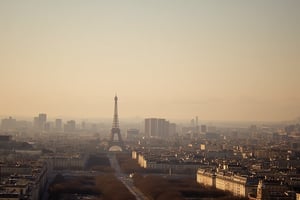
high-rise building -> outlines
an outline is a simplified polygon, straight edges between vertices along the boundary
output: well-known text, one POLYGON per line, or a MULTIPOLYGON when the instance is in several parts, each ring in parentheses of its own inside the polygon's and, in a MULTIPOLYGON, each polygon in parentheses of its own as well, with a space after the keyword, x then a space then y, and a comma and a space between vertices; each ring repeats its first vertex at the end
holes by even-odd
POLYGON ((39 127, 39 118, 38 117, 34 117, 33 123, 33 127, 36 129, 40 128, 39 127))
POLYGON ((86 129, 86 123, 87 122, 83 121, 81 123, 81 129, 84 130, 86 129))
POLYGON ((193 127, 195 126, 195 119, 191 119, 190 123, 192 128, 193 127))
MULTIPOLYGON (((166 119, 156 118, 148 118, 146 119, 145 120, 145 136, 148 137, 168 137, 170 132, 170 123, 166 119)), ((174 124, 172 124, 172 128, 174 129, 174 124)), ((175 128, 176 130, 176 126, 175 124, 175 128)), ((173 129, 172 131, 174 131, 173 129)))
POLYGON ((201 133, 206 133, 207 131, 207 126, 205 125, 201 125, 201 133))
POLYGON ((149 119, 145 119, 145 136, 148 137, 152 137, 157 136, 157 119, 155 118, 147 118, 149 119))
POLYGON ((47 115, 43 113, 40 113, 38 117, 34 117, 34 128, 38 130, 42 130, 41 131, 45 130, 45 125, 47 121, 47 115))
POLYGON ((199 125, 198 116, 196 116, 195 120, 196 118, 195 122, 196 120, 195 129, 195 133, 198 134, 199 132, 199 125))
POLYGON ((17 124, 16 119, 13 119, 12 117, 8 117, 10 118, 2 119, 1 128, 4 130, 10 130, 15 129, 17 124))
POLYGON ((74 132, 76 129, 76 124, 75 120, 69 120, 71 121, 67 121, 67 122, 64 126, 64 131, 67 132, 74 132))
POLYGON ((169 136, 175 136, 177 134, 176 131, 176 124, 174 123, 170 123, 169 126, 169 136))
POLYGON ((56 119, 55 122, 55 130, 57 131, 61 131, 62 129, 62 119, 56 119))
POLYGON ((40 113, 38 117, 39 117, 40 122, 43 124, 45 124, 47 120, 47 114, 41 113, 40 113))
POLYGON ((48 132, 52 130, 53 128, 53 122, 46 122, 44 126, 44 130, 48 132))

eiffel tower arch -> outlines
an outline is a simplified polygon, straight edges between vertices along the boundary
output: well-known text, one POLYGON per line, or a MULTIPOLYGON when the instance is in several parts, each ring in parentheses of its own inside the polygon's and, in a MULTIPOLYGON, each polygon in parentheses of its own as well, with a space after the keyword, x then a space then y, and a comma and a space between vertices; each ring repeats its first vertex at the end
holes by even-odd
POLYGON ((124 143, 122 139, 121 132, 119 127, 118 110, 118 106, 117 101, 118 103, 118 98, 116 95, 114 98, 115 103, 114 108, 114 113, 112 127, 110 135, 110 137, 108 149, 110 151, 123 151, 124 149, 124 143))

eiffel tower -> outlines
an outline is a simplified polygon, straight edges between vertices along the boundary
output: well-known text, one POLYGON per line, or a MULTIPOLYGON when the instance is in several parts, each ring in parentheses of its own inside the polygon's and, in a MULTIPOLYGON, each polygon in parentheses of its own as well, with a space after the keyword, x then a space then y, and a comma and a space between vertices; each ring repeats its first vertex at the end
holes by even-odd
POLYGON ((112 147, 120 147, 121 152, 123 149, 124 151, 124 144, 121 135, 119 125, 118 112, 118 108, 117 104, 118 98, 116 95, 114 98, 115 103, 114 108, 114 114, 112 126, 110 137, 109 144, 109 150, 112 150, 111 146, 112 147), (117 138, 114 136, 117 135, 117 138))

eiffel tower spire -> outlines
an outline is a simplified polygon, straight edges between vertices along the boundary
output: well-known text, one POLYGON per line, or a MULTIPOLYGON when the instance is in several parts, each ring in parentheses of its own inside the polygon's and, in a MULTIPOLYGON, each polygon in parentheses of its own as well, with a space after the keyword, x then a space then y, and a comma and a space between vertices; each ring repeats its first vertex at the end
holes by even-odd
POLYGON ((119 128, 119 124, 118 113, 118 107, 117 103, 118 99, 117 94, 114 99, 115 103, 114 108, 114 112, 113 121, 112 128, 119 128))
POLYGON ((119 147, 122 152, 125 148, 124 149, 124 144, 122 139, 121 132, 119 126, 118 112, 118 108, 117 104, 118 98, 116 94, 114 98, 115 103, 114 108, 114 113, 112 127, 110 137, 109 146, 108 150, 109 149, 114 146, 119 146, 119 147), (118 137, 116 138, 115 139, 115 134, 118 137))

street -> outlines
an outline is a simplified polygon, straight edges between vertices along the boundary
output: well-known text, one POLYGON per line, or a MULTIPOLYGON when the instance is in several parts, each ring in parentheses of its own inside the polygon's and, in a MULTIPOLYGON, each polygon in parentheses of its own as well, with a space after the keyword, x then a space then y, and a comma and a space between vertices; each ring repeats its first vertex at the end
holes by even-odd
POLYGON ((115 175, 128 189, 136 198, 138 200, 148 200, 148 199, 138 188, 134 186, 133 181, 128 175, 121 172, 119 164, 114 153, 108 153, 108 157, 111 165, 111 167, 115 169, 115 175))

